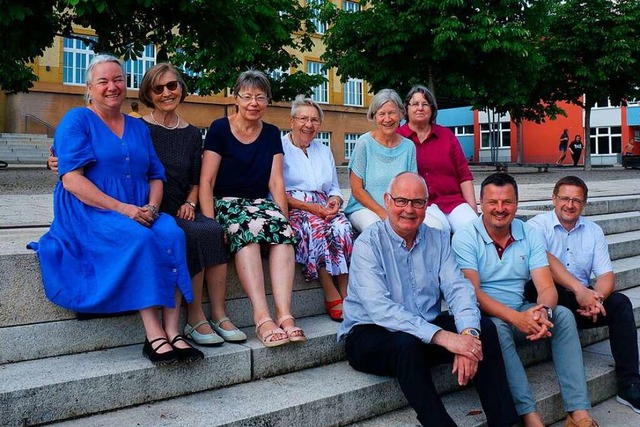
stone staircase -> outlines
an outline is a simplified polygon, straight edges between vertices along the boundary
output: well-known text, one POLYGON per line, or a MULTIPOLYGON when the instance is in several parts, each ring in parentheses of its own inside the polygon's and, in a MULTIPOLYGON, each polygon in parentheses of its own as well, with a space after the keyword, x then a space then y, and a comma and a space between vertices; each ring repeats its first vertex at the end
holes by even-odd
POLYGON ((53 139, 44 134, 0 133, 0 160, 9 164, 45 164, 49 155, 49 148, 53 143, 53 139))
MULTIPOLYGON (((78 321, 74 314, 50 304, 43 295, 40 273, 35 254, 23 248, 26 242, 37 239, 46 229, 0 230, 0 419, 3 426, 21 426, 47 423, 84 426, 335 426, 354 425, 366 427, 418 425, 414 412, 406 407, 406 402, 395 380, 356 372, 344 361, 344 346, 334 340, 338 325, 324 314, 322 291, 318 283, 306 283, 297 270, 293 301, 294 313, 309 338, 308 342, 269 349, 263 347, 253 333, 250 307, 231 266, 229 274, 227 304, 229 316, 248 333, 249 341, 240 345, 226 344, 218 348, 203 348, 205 360, 191 364, 155 367, 140 355, 144 333, 140 319, 135 315, 78 321)), ((640 324, 640 215, 640 196, 590 199, 586 213, 605 229, 614 264, 616 287, 630 297, 640 324)), ((549 348, 543 343, 531 343, 520 348, 545 423, 549 424, 565 417, 551 362, 549 348)), ((615 376, 605 328, 581 332, 590 394, 594 405, 616 394, 615 376)), ((483 426, 486 421, 474 388, 460 389, 450 373, 451 366, 440 366, 434 370, 434 378, 449 411, 459 426, 483 426)), ((549 208, 544 203, 521 203, 520 215, 530 218, 537 209, 549 208)))

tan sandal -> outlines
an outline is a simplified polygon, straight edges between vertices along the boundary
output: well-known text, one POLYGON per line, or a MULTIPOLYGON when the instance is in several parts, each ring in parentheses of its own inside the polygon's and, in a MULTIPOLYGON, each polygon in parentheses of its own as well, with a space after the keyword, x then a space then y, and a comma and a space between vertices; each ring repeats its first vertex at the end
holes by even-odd
POLYGON ((307 338, 303 330, 299 327, 295 326, 283 327, 282 324, 285 321, 290 319, 295 321, 295 318, 291 315, 285 315, 278 319, 278 326, 283 329, 288 337, 289 341, 294 342, 303 342, 307 340, 307 338), (292 335, 297 332, 300 333, 297 335, 292 335))
POLYGON ((269 322, 275 323, 271 317, 266 317, 257 322, 255 330, 257 338, 261 341, 264 346, 269 348, 271 347, 275 347, 286 344, 290 342, 288 335, 284 330, 278 327, 264 332, 264 334, 260 334, 260 327, 269 322), (275 339, 273 336, 277 334, 288 336, 281 339, 275 339))

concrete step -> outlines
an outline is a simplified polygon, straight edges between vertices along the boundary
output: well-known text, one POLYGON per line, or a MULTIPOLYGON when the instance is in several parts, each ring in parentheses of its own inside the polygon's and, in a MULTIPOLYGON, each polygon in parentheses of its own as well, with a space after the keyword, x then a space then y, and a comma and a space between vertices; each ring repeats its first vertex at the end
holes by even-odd
MULTIPOLYGON (((291 373, 257 382, 244 383, 218 390, 209 391, 65 422, 55 425, 68 426, 101 426, 122 425, 155 426, 161 425, 182 426, 200 425, 205 419, 209 425, 219 426, 247 426, 252 425, 316 427, 342 425, 377 416, 405 405, 405 400, 395 380, 356 372, 344 362, 291 373)), ((551 363, 546 362, 527 369, 528 373, 541 414, 546 422, 552 422, 564 416, 559 390, 551 363)), ((615 393, 615 376, 610 357, 591 352, 587 349, 584 356, 590 394, 593 403, 601 402, 615 393)), ((476 394, 472 389, 465 389, 444 396, 444 402, 457 423, 462 426, 476 426, 485 425, 486 421, 476 394)), ((445 366, 435 368, 434 377, 439 390, 444 393, 453 377, 445 366)), ((416 425, 415 418, 407 424, 397 424, 398 420, 383 415, 378 420, 354 424, 362 426, 381 426, 416 425)))
MULTIPOLYGON (((0 407, 10 410, 7 417, 3 416, 3 425, 18 426, 35 424, 84 415, 191 393, 274 376, 338 361, 344 358, 343 345, 336 342, 335 335, 338 325, 325 316, 299 319, 299 325, 304 328, 309 341, 270 349, 265 348, 250 330, 246 330, 250 340, 243 344, 228 344, 215 348, 200 348, 207 355, 203 361, 162 367, 155 367, 141 355, 142 345, 135 345, 30 361, 0 365, 2 376, 0 383, 0 407)), ((63 337, 67 346, 74 346, 77 341, 75 336, 63 337)), ((92 333, 88 327, 84 333, 92 333)))
MULTIPOLYGON (((202 362, 159 368, 154 367, 141 356, 141 344, 130 346, 0 365, 3 380, 0 384, 0 401, 12 410, 9 425, 33 424, 64 419, 158 400, 258 379, 286 375, 307 368, 330 364, 344 359, 344 347, 334 339, 338 324, 329 320, 327 316, 316 316, 298 320, 309 338, 306 343, 289 345, 273 349, 264 348, 250 328, 244 329, 250 339, 244 344, 227 344, 218 348, 203 348, 207 358, 202 362)), ((524 365, 529 366, 550 359, 550 349, 546 341, 522 344, 518 350, 524 365)), ((607 341, 595 347, 591 344, 608 338, 608 328, 597 328, 580 332, 582 346, 592 346, 605 354, 609 351, 607 341)), ((440 366, 433 373, 441 393, 456 390, 457 386, 448 366, 440 366)), ((636 316, 636 323, 640 325, 640 287, 624 291, 632 300, 636 316)), ((7 347, 36 345, 46 334, 40 333, 32 338, 25 334, 22 341, 15 341, 7 347)), ((83 336, 71 336, 57 337, 61 345, 74 346, 82 343, 83 336)), ((82 331, 86 336, 95 330, 88 326, 82 331)), ((334 386, 330 381, 322 387, 330 390, 334 386)), ((357 382, 352 373, 349 380, 357 382)), ((265 394, 265 396, 280 396, 277 394, 265 394)), ((395 409, 387 407, 383 412, 395 409)), ((122 425, 108 423, 103 425, 122 425)))
POLYGON ((23 139, 32 140, 42 140, 44 139, 51 140, 54 138, 50 138, 45 134, 40 134, 18 133, 0 133, 0 140, 25 140, 23 139))
POLYGON ((606 237, 607 242, 611 259, 614 260, 640 255, 640 231, 632 231, 608 235, 606 237))
MULTIPOLYGON (((589 198, 583 214, 589 216, 593 215, 640 211, 640 198, 636 195, 593 197, 589 198)), ((538 201, 525 201, 518 204, 519 211, 547 211, 553 209, 550 197, 551 193, 551 188, 549 191, 549 199, 542 202, 538 201)))

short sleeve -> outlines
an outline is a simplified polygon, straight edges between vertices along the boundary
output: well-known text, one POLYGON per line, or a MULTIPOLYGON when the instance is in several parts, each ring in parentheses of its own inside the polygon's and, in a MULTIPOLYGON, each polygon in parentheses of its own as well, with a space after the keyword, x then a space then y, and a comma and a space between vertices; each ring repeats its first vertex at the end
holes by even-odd
POLYGON ((479 271, 478 250, 475 227, 470 225, 455 233, 452 239, 452 247, 459 265, 460 269, 466 269, 479 271))
POLYGON ((90 163, 95 162, 96 160, 92 144, 92 136, 88 122, 88 118, 83 118, 83 115, 88 113, 82 108, 77 108, 68 112, 63 118, 56 130, 54 138, 55 142, 55 152, 58 157, 58 172, 60 177, 67 173, 85 166, 90 163))
POLYGON ((538 268, 544 267, 549 265, 548 262, 547 253, 544 239, 541 232, 533 227, 525 223, 523 226, 525 228, 526 238, 529 244, 530 251, 529 264, 529 270, 531 271, 538 268))
POLYGON ((228 118, 222 118, 214 121, 211 125, 209 129, 205 138, 204 145, 204 150, 212 151, 223 156, 225 151, 225 138, 223 134, 224 122, 226 119, 228 128, 228 118))
POLYGON ((365 134, 360 137, 356 142, 353 152, 350 159, 348 167, 355 175, 364 180, 366 172, 367 158, 367 145, 368 141, 365 134))

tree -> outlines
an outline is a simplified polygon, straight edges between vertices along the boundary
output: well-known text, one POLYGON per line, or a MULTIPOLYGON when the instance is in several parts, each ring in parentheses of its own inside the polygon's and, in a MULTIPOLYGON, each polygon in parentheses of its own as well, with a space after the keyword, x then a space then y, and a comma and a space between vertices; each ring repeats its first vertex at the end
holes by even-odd
MULTIPOLYGON (((35 32, 38 40, 31 43, 35 48, 26 54, 16 46, 9 56, 2 58, 3 64, 22 64, 22 69, 14 72, 12 80, 0 75, 0 86, 6 91, 24 91, 30 87, 35 78, 32 72, 27 72, 25 62, 31 61, 50 45, 55 35, 83 39, 95 51, 112 53, 127 59, 139 55, 148 43, 161 47, 160 58, 168 58, 177 65, 185 68, 190 87, 204 95, 231 87, 238 73, 252 67, 266 71, 287 70, 274 80, 274 99, 292 98, 296 93, 309 93, 311 88, 322 81, 322 76, 310 76, 300 72, 289 74, 288 69, 300 62, 290 51, 310 49, 311 41, 304 29, 309 23, 309 10, 290 0, 264 0, 259 2, 245 0, 38 0, 37 12, 50 11, 49 26, 24 26, 25 21, 14 13, 6 24, 18 39, 25 40, 35 32), (75 35, 73 25, 94 29, 97 39, 75 35)), ((36 7, 24 7, 34 14, 36 7)), ((19 1, 11 0, 7 3, 23 4, 19 1)))
POLYGON ((591 110, 597 101, 608 97, 613 106, 623 104, 629 99, 638 98, 640 94, 640 16, 640 0, 567 0, 555 4, 551 11, 551 23, 543 44, 554 73, 548 73, 557 80, 554 98, 583 107, 585 114, 585 170, 591 169, 591 110))
POLYGON ((325 35, 326 53, 323 57, 329 66, 335 66, 342 78, 355 77, 366 79, 375 91, 388 86, 404 93, 413 85, 419 83, 426 84, 441 97, 464 99, 476 109, 490 108, 499 113, 509 113, 516 124, 525 119, 541 122, 562 112, 549 98, 550 88, 544 84, 543 73, 546 58, 541 49, 540 30, 546 27, 549 0, 533 0, 525 3, 520 0, 497 0, 489 2, 482 0, 367 0, 365 9, 357 13, 349 13, 326 7, 323 16, 333 24, 325 35))

